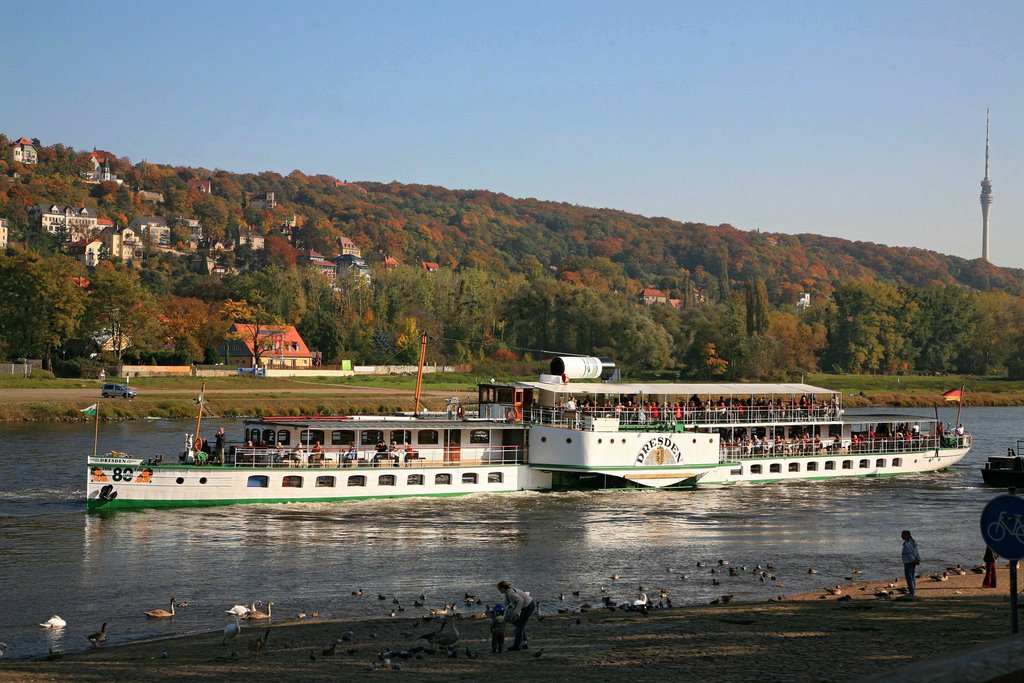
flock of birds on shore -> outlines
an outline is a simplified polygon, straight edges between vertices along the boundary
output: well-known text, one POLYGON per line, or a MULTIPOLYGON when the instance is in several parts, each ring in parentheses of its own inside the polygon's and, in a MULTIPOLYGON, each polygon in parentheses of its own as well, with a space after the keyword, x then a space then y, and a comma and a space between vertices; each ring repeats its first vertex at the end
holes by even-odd
MULTIPOLYGON (((383 648, 368 669, 401 670, 403 659, 439 653, 454 658, 460 656, 456 647, 461 637, 455 622, 461 618, 484 619, 487 611, 461 611, 457 601, 448 601, 440 608, 428 607, 426 595, 422 593, 411 601, 413 612, 406 615, 407 608, 398 596, 377 593, 377 600, 382 603, 390 600, 386 613, 389 618, 416 616, 420 626, 440 617, 441 626, 419 636, 426 644, 405 648, 383 648)), ((645 614, 653 610, 673 607, 670 587, 653 588, 643 583, 637 586, 635 599, 620 600, 612 596, 611 585, 619 586, 622 575, 615 573, 608 577, 612 583, 599 586, 587 594, 580 590, 571 590, 570 595, 577 607, 559 606, 556 611, 563 615, 600 610, 638 611, 645 614)), ((710 585, 718 588, 727 577, 753 576, 760 583, 770 583, 779 588, 786 586, 774 565, 732 565, 728 560, 720 559, 716 564, 698 560, 693 567, 710 576, 710 585)), ((243 623, 272 622, 274 601, 256 601, 247 604, 237 604, 223 611, 233 619, 223 627, 221 646, 236 642, 243 630, 243 623)), ((320 657, 333 657, 340 646, 350 657, 358 653, 353 632, 349 630, 320 649, 320 657)), ((188 603, 171 597, 167 609, 156 608, 142 612, 147 619, 172 620, 188 603)), ((946 581, 950 576, 984 572, 984 566, 977 565, 968 570, 959 564, 928 577, 933 581, 946 581)), ((271 628, 267 629, 247 646, 250 653, 258 657, 267 651, 271 628)), ((838 583, 822 588, 822 597, 838 596, 840 600, 851 600, 850 588, 838 583)), ((889 599, 906 589, 897 587, 897 580, 893 580, 873 591, 877 599, 889 599)), ((96 649, 108 641, 108 623, 104 622, 100 630, 85 637, 96 649)), ((55 614, 39 626, 59 631, 67 626, 66 620, 55 614)), ((669 566, 665 571, 673 580, 688 581, 691 575, 669 566)), ((467 591, 461 601, 470 609, 485 602, 467 591)), ((722 594, 710 600, 710 604, 730 604, 734 594, 722 594)), ((295 614, 296 619, 318 618, 321 612, 314 610, 295 614)), ((843 579, 849 582, 864 571, 856 567, 843 579)), ((467 645, 463 655, 473 660, 479 655, 467 645)), ((358 598, 365 596, 364 589, 351 590, 351 596, 358 598)), ((559 593, 556 599, 559 605, 565 605, 566 593, 559 593)), ((8 646, 0 641, 0 657, 5 656, 8 646)), ((544 619, 538 599, 537 620, 544 619)), ((315 661, 317 657, 315 650, 310 650, 308 659, 315 661)), ((412 631, 402 631, 404 637, 414 637, 412 631)), ((819 574, 814 568, 808 568, 808 575, 819 574)), ((376 633, 368 633, 369 640, 376 640, 376 633)), ((769 600, 785 600, 784 595, 780 595, 769 600)), ((291 649, 291 644, 284 642, 284 649, 291 649)), ((870 590, 866 584, 859 591, 870 590)), ((533 655, 540 658, 542 649, 533 655)), ((161 656, 168 657, 166 650, 161 656)))

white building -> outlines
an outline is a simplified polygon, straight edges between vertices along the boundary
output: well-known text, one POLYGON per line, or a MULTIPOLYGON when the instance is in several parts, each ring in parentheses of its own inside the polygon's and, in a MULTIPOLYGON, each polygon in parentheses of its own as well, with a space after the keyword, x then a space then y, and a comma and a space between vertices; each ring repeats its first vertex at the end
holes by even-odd
POLYGON ((31 141, 23 137, 16 141, 10 143, 12 150, 12 161, 25 164, 36 164, 38 161, 37 151, 31 141))
POLYGON ((62 236, 68 242, 74 242, 91 236, 97 225, 97 217, 95 212, 87 207, 80 207, 40 204, 29 209, 29 217, 35 226, 48 233, 55 236, 62 236))
POLYGON ((0 249, 6 249, 9 242, 9 229, 10 227, 9 220, 5 218, 0 218, 0 249))

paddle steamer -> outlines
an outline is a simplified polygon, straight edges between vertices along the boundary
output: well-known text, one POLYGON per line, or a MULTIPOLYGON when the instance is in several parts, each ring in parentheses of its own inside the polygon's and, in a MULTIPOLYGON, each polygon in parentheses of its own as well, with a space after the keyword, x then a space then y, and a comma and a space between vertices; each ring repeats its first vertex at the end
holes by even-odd
POLYGON ((208 459, 192 445, 171 462, 116 453, 88 459, 87 505, 89 510, 259 503, 319 502, 383 497, 434 496, 597 488, 684 488, 854 477, 882 477, 943 470, 962 460, 971 446, 970 434, 944 434, 938 420, 899 414, 845 415, 841 393, 805 384, 692 383, 625 383, 609 381, 615 366, 599 358, 557 357, 538 381, 480 384, 476 405, 451 404, 444 413, 380 416, 273 417, 245 420, 242 437, 208 459))

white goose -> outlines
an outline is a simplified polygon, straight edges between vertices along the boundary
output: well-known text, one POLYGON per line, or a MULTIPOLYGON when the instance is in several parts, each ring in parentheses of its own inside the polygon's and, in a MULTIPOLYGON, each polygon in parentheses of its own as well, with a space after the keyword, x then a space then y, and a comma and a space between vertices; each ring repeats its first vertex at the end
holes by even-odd
MULTIPOLYGON (((250 612, 252 608, 248 607, 244 605, 236 604, 230 609, 224 612, 235 615, 241 617, 243 617, 250 612)), ((253 603, 253 607, 256 605, 253 603)))
POLYGON ((66 627, 66 621, 58 615, 55 614, 49 619, 46 622, 40 623, 40 627, 58 629, 66 627))
POLYGON ((644 607, 648 605, 649 601, 648 595, 644 592, 639 594, 639 598, 632 603, 634 607, 644 607))

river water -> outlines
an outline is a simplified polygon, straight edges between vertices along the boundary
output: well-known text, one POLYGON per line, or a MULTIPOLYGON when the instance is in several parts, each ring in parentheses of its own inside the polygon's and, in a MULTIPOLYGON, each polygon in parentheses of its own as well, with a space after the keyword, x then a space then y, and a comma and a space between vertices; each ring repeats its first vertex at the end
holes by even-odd
MULTIPOLYGON (((703 603, 725 593, 750 601, 831 586, 861 567, 864 581, 900 576, 900 529, 910 528, 919 542, 926 574, 960 562, 968 566, 980 562, 984 548, 978 521, 982 508, 999 490, 983 487, 979 470, 985 458, 1017 444, 1024 408, 964 408, 962 421, 975 436, 975 447, 959 465, 948 472, 891 478, 812 482, 689 491, 486 494, 460 498, 287 505, 257 505, 85 514, 85 453, 91 452, 93 435, 90 424, 4 425, 7 447, 0 456, 0 584, 3 588, 0 634, 13 658, 87 647, 86 636, 108 621, 111 644, 149 636, 222 628, 228 621, 223 611, 236 603, 274 600, 277 620, 318 609, 324 618, 388 616, 397 595, 409 616, 418 613, 412 601, 425 592, 428 606, 460 603, 466 591, 497 602, 496 581, 506 578, 534 593, 545 611, 600 602, 602 586, 618 601, 634 600, 639 585, 669 589, 675 605, 703 603), (144 610, 167 607, 171 595, 190 604, 172 621, 146 620, 144 610), (709 572, 722 559, 748 569, 736 577, 709 572), (775 580, 762 582, 750 571, 756 563, 774 565, 775 580), (56 612, 69 624, 56 633, 37 626, 56 612)), ((141 455, 176 454, 189 423, 159 420, 101 425, 99 451, 115 449, 141 455)), ((204 433, 223 425, 230 435, 241 435, 241 421, 204 421, 204 433)), ((952 423, 956 409, 944 408, 940 418, 952 423)), ((934 415, 932 410, 903 410, 904 414, 934 415)))

